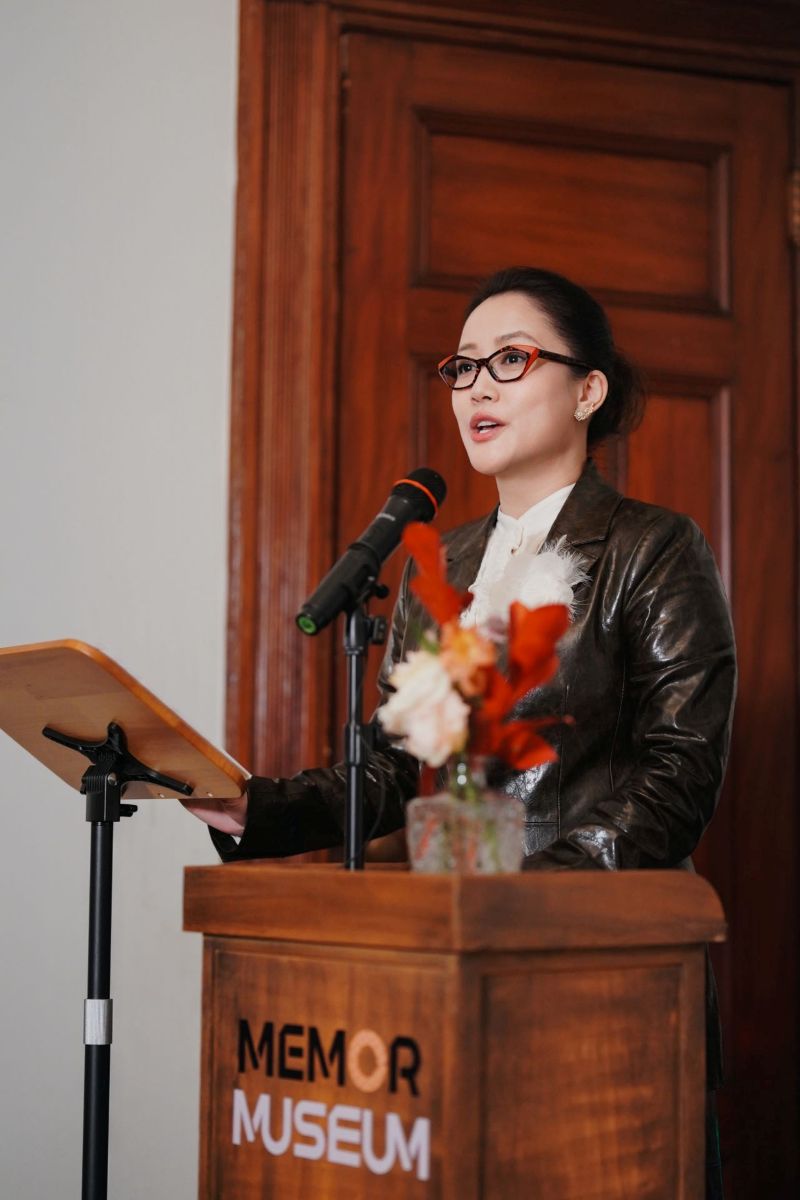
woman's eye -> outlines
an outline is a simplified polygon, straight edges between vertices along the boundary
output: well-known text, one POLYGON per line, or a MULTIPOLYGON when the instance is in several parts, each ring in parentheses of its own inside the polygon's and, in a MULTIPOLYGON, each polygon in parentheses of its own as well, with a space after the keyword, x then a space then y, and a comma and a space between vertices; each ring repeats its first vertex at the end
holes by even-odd
POLYGON ((458 375, 462 375, 470 373, 474 369, 474 365, 471 360, 465 359, 467 360, 461 360, 456 363, 456 371, 458 375))
POLYGON ((519 365, 525 362, 527 357, 525 354, 519 351, 509 350, 501 357, 501 362, 506 365, 519 365))

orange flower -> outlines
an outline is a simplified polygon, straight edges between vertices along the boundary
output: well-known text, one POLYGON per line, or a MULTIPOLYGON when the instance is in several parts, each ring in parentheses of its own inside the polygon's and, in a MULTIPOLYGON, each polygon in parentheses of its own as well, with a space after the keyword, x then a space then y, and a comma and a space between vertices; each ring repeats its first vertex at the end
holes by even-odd
POLYGON ((558 668, 556 644, 569 625, 569 613, 566 606, 554 605, 530 610, 515 601, 510 609, 508 655, 509 665, 509 680, 493 666, 488 675, 482 703, 472 713, 470 746, 475 752, 499 758, 519 771, 557 758, 552 746, 540 736, 539 730, 560 722, 555 718, 547 718, 507 721, 516 702, 529 691, 548 681, 558 668))
POLYGON ((439 536, 435 529, 424 523, 415 522, 408 525, 403 534, 403 544, 415 561, 418 572, 411 584, 411 590, 420 599, 436 622, 441 626, 459 616, 462 610, 471 599, 470 595, 460 593, 447 582, 443 552, 439 536))
POLYGON ((463 629, 454 619, 442 626, 440 644, 440 659, 455 685, 464 697, 471 698, 481 695, 485 690, 489 669, 496 661, 496 650, 493 644, 479 635, 474 628, 463 629))
POLYGON ((555 761, 558 757, 553 747, 539 735, 539 730, 560 723, 558 718, 547 718, 520 720, 506 723, 494 720, 485 720, 481 709, 473 713, 470 747, 474 753, 498 758, 516 770, 522 770, 548 762, 555 761))
POLYGON ((564 605, 548 605, 529 610, 519 602, 512 602, 509 616, 509 640, 508 647, 509 679, 515 700, 549 680, 555 673, 558 667, 556 644, 569 627, 569 609, 564 605))

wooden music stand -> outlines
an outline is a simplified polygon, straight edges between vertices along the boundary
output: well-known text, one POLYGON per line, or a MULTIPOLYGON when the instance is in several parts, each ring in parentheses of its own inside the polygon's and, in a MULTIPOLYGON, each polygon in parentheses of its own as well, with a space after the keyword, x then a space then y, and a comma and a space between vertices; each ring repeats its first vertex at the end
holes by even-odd
POLYGON ((82 1200, 104 1200, 107 1194, 108 1128, 111 1028, 110 976, 113 824, 136 811, 131 799, 205 795, 222 799, 240 797, 248 776, 242 767, 200 735, 102 651, 79 641, 69 639, 0 649, 0 728, 68 785, 86 795, 86 819, 92 826, 91 845, 88 986, 84 1017, 85 1054, 82 1200))

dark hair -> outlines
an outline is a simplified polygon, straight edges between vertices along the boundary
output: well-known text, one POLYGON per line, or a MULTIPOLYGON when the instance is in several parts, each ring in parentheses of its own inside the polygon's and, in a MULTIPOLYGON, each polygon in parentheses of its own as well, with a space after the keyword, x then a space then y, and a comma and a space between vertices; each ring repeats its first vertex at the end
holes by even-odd
MULTIPOLYGON (((609 388, 607 398, 592 417, 588 429, 588 447, 594 447, 608 436, 633 430, 640 424, 644 412, 645 394, 643 377, 638 368, 616 349, 608 319, 602 306, 583 288, 557 273, 538 268, 518 266, 500 270, 480 284, 468 304, 465 317, 491 296, 512 292, 524 294, 542 309, 555 329, 568 345, 572 356, 590 364, 607 376, 609 388)), ((572 368, 578 376, 583 373, 580 368, 572 368)))

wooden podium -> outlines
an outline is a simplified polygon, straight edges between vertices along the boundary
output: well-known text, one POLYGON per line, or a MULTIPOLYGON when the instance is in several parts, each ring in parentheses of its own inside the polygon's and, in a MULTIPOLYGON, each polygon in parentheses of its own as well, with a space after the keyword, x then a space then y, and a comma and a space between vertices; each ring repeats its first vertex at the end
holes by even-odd
POLYGON ((204 933, 200 1196, 203 1200, 307 1199, 537 1200, 698 1200, 704 1195, 705 991, 704 943, 725 937, 722 908, 710 884, 687 872, 549 873, 486 877, 415 875, 400 867, 375 867, 353 874, 331 865, 245 863, 186 869, 184 928, 204 933))

